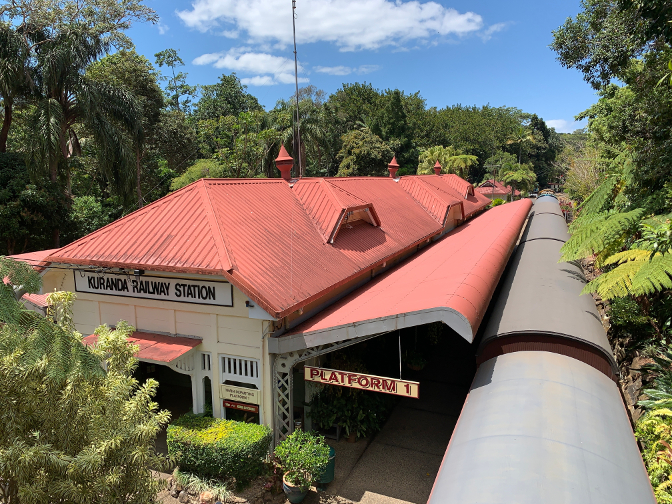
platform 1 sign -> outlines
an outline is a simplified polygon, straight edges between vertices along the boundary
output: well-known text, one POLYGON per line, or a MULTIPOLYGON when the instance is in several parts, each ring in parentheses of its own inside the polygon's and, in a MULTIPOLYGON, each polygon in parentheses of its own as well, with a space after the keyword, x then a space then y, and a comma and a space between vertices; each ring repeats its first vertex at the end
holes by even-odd
POLYGON ((419 383, 391 378, 350 372, 309 366, 305 366, 304 377, 305 381, 310 381, 325 384, 341 386, 396 395, 413 398, 419 398, 419 383))

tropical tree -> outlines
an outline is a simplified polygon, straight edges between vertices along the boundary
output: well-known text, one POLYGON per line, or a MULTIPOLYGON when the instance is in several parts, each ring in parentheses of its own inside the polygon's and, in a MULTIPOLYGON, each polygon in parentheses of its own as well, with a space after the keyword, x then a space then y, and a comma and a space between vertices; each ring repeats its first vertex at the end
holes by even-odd
POLYGON ((523 147, 525 146, 534 144, 536 141, 534 135, 534 131, 530 128, 526 127, 520 124, 512 133, 507 141, 507 144, 513 144, 517 145, 518 149, 518 163, 520 164, 522 160, 523 147))
MULTIPOLYGON (((118 194, 127 195, 132 191, 134 176, 133 147, 126 141, 125 132, 135 138, 141 127, 141 112, 137 101, 127 89, 91 79, 84 74, 86 67, 102 55, 107 48, 101 40, 89 37, 85 33, 71 32, 57 36, 54 41, 40 46, 38 54, 37 66, 39 77, 37 90, 38 96, 30 121, 34 135, 29 150, 30 166, 36 174, 46 173, 55 185, 60 179, 66 182, 66 192, 70 193, 70 178, 69 161, 71 157, 81 154, 80 134, 90 135, 96 143, 98 154, 98 163, 118 194)), ((54 229, 54 246, 59 246, 59 229, 54 229)))
POLYGON ((141 503, 154 502, 161 483, 152 477, 152 468, 166 467, 166 459, 155 452, 154 443, 157 433, 169 422, 169 412, 159 410, 154 398, 159 384, 153 379, 141 384, 132 376, 137 364, 137 345, 130 344, 127 338, 133 329, 121 321, 114 332, 106 327, 98 328, 98 345, 93 348, 84 346, 72 323, 73 294, 60 292, 49 295, 49 317, 24 309, 17 299, 24 292, 38 292, 41 278, 30 266, 0 257, 0 274, 10 282, 0 284, 0 379, 3 384, 0 397, 0 500, 7 504, 34 504, 47 502, 92 503, 141 503))
POLYGON ((161 112, 164 103, 162 91, 157 82, 157 75, 149 61, 135 52, 122 50, 90 65, 86 71, 86 76, 95 81, 105 83, 116 88, 121 87, 130 91, 138 102, 141 118, 139 126, 131 139, 135 156, 135 163, 136 173, 135 182, 138 207, 142 207, 144 203, 141 186, 142 170, 142 163, 149 150, 154 144, 161 112))
POLYGON ((536 175, 533 170, 531 164, 517 164, 515 165, 504 165, 502 168, 500 179, 503 184, 512 187, 517 190, 529 192, 533 189, 537 180, 536 175))
POLYGON ((342 159, 337 176, 349 176, 353 175, 366 176, 384 176, 386 173, 386 167, 394 155, 394 153, 382 139, 373 133, 367 127, 351 131, 342 136, 342 148, 339 155, 342 159))
POLYGON ((256 97, 247 92, 247 86, 241 84, 240 79, 233 73, 229 75, 223 74, 218 83, 210 85, 202 85, 199 87, 201 96, 194 108, 193 117, 194 121, 209 120, 215 120, 223 116, 232 116, 236 117, 242 112, 258 111, 263 110, 256 97))
POLYGON ((161 78, 167 80, 166 91, 167 103, 169 108, 178 111, 189 112, 191 104, 191 99, 196 96, 197 86, 191 86, 186 83, 187 74, 182 72, 176 72, 176 68, 184 66, 184 62, 179 55, 177 50, 171 48, 155 53, 156 63, 159 68, 166 66, 171 70, 171 76, 161 78), (183 96, 185 96, 185 100, 179 101, 183 96))
POLYGON ((26 46, 17 31, 7 24, 0 22, 0 97, 2 98, 3 120, 0 130, 0 153, 6 152, 7 146, 7 140, 13 117, 13 111, 15 100, 25 94, 29 79, 25 72, 28 71, 27 57, 28 55, 26 46))
POLYGON ((476 156, 465 154, 452 146, 445 147, 441 146, 435 146, 420 152, 417 174, 431 174, 437 161, 442 165, 442 173, 453 173, 465 179, 469 177, 469 171, 470 167, 476 165, 478 161, 476 156))

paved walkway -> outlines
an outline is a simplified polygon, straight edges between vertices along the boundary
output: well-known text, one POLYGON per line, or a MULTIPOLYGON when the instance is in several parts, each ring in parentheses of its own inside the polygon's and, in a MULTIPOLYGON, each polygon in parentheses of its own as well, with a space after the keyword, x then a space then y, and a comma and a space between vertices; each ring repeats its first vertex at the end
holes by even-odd
POLYGON ((389 420, 352 466, 339 457, 337 448, 337 468, 341 464, 352 468, 347 475, 337 476, 334 482, 329 485, 327 492, 361 504, 399 504, 403 503, 426 504, 449 440, 467 394, 474 370, 474 358, 459 341, 456 348, 451 344, 445 346, 435 353, 436 357, 423 372, 421 378, 420 399, 402 399, 395 408, 389 420))

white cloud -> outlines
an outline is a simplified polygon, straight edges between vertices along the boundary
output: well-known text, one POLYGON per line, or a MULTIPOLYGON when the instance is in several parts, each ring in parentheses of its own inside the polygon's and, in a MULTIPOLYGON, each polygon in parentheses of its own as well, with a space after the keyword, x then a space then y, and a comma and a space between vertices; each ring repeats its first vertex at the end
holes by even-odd
POLYGON ((221 35, 227 38, 235 39, 238 38, 239 34, 240 33, 236 30, 225 30, 221 32, 221 35))
MULTIPOLYGON (((343 51, 374 49, 385 46, 399 46, 409 41, 429 41, 433 38, 451 35, 462 35, 479 31, 483 26, 482 17, 474 12, 461 13, 454 9, 445 7, 434 1, 421 2, 416 0, 307 0, 296 9, 297 40, 300 44, 324 41, 334 43, 343 51)), ((222 24, 233 25, 236 31, 245 32, 252 43, 270 42, 282 45, 290 44, 292 40, 292 13, 286 0, 194 0, 191 10, 177 11, 178 15, 186 25, 203 32, 218 27, 222 24)))
POLYGON ((160 22, 157 23, 157 28, 159 32, 160 35, 164 35, 169 29, 169 26, 160 22))
POLYGON ((314 70, 319 73, 323 73, 331 75, 340 75, 338 76, 348 75, 352 73, 363 74, 367 74, 376 71, 380 69, 380 65, 362 65, 358 67, 339 66, 329 67, 320 66, 314 67, 314 70))
POLYGON ((490 26, 481 32, 479 35, 483 41, 483 42, 487 42, 491 39, 493 34, 501 31, 507 27, 507 23, 498 23, 490 26))
MULTIPOLYGON (((204 54, 194 59, 192 64, 201 65, 212 65, 216 68, 224 69, 245 74, 258 74, 253 77, 242 78, 241 83, 249 85, 260 86, 278 84, 287 84, 294 83, 294 61, 288 58, 259 52, 253 52, 248 48, 232 48, 225 52, 204 54)), ((310 80, 300 76, 299 83, 306 83, 310 80)), ((303 72, 303 67, 299 64, 298 69, 299 73, 303 72)))
POLYGON ((313 69, 319 73, 324 73, 330 75, 348 75, 353 72, 351 67, 343 66, 326 67, 322 66, 318 66, 313 69))
POLYGON ((584 128, 586 125, 586 121, 569 121, 562 119, 546 120, 545 122, 547 126, 555 129, 559 133, 571 133, 578 129, 584 128))
POLYGON ((244 85, 258 86, 262 86, 275 85, 276 83, 272 77, 267 75, 265 76, 257 76, 249 78, 242 78, 240 82, 244 85))

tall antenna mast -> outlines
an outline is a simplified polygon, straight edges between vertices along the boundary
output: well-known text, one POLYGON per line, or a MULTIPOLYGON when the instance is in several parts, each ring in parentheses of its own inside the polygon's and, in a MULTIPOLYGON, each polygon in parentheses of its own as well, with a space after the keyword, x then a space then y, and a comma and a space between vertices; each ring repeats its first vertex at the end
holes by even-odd
POLYGON ((298 66, 296 42, 295 19, 296 0, 292 0, 292 6, 293 34, 294 48, 295 70, 296 101, 296 128, 297 152, 299 168, 299 177, 303 177, 303 169, 301 159, 301 151, 300 128, 299 103, 298 73, 298 66))

